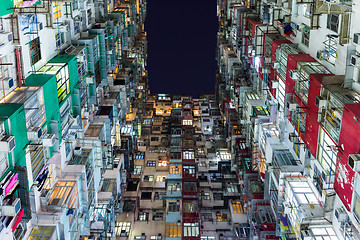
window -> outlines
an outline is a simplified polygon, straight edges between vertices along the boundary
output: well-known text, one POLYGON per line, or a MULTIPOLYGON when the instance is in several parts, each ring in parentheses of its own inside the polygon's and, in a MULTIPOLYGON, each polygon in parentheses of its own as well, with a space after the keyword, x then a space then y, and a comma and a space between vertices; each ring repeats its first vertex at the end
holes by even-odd
POLYGON ((156 182, 164 182, 166 180, 166 176, 157 176, 156 178, 156 182))
POLYGON ((198 148, 197 150, 197 154, 200 155, 205 155, 205 152, 203 148, 198 148))
POLYGON ((63 206, 67 205, 69 209, 70 208, 77 208, 78 206, 78 195, 77 186, 75 181, 58 181, 55 185, 51 194, 48 204, 54 206, 63 206))
POLYGON ((184 201, 183 204, 183 212, 188 213, 193 213, 197 212, 197 201, 184 201))
POLYGON ((145 153, 143 152, 138 152, 136 156, 136 159, 144 159, 145 153))
POLYGON ((157 221, 161 221, 163 220, 163 216, 164 212, 162 211, 155 211, 153 212, 153 216, 152 220, 157 221))
POLYGON ((339 20, 339 15, 333 14, 328 14, 327 19, 327 28, 337 33, 338 32, 339 20))
POLYGON ((360 221, 360 199, 358 195, 356 194, 355 193, 354 207, 353 211, 356 218, 359 223, 360 221))
POLYGON ((173 159, 181 159, 181 152, 171 152, 170 154, 170 158, 173 159))
POLYGON ((184 151, 183 154, 183 159, 194 159, 194 152, 192 151, 184 151))
POLYGON ((29 239, 50 239, 52 237, 55 230, 55 227, 45 226, 38 226, 38 227, 33 228, 30 234, 29 239))
POLYGON ((198 223, 184 223, 184 237, 198 237, 199 235, 199 227, 198 223))
POLYGON ((188 125, 188 126, 192 125, 192 120, 183 120, 183 125, 188 125))
POLYGON ((61 5, 57 4, 59 3, 54 3, 53 6, 53 21, 57 23, 59 22, 59 18, 62 16, 61 11, 61 5))
POLYGON ((304 45, 308 47, 309 46, 310 32, 310 28, 306 25, 304 25, 302 32, 302 37, 301 41, 304 45))
POLYGON ((72 6, 72 10, 77 10, 78 8, 78 0, 73 0, 72 6))
POLYGON ((145 175, 144 178, 144 182, 153 182, 154 178, 154 176, 152 175, 145 175))
POLYGON ((322 128, 320 128, 319 135, 318 154, 317 152, 318 156, 317 158, 324 170, 327 174, 334 174, 336 163, 337 153, 330 147, 336 145, 322 128))
POLYGON ((156 161, 147 161, 147 166, 150 167, 155 167, 156 165, 156 161))
POLYGON ((146 212, 140 211, 138 215, 138 220, 141 221, 148 221, 149 219, 149 212, 146 212))
POLYGON ((142 166, 137 165, 135 166, 134 167, 134 175, 141 175, 142 170, 142 166))
POLYGON ((158 166, 161 167, 166 167, 168 165, 168 161, 166 160, 159 160, 158 166))
POLYGON ((213 221, 212 214, 213 213, 202 213, 201 215, 203 220, 206 221, 213 221))
POLYGON ((176 166, 178 165, 174 166, 173 165, 171 166, 170 167, 169 173, 172 174, 181 174, 181 166, 176 166))
POLYGON ((176 191, 180 192, 181 190, 181 184, 179 183, 169 183, 168 186, 168 191, 172 192, 176 191))
POLYGON ((217 212, 216 215, 216 221, 219 222, 224 222, 228 221, 227 216, 227 214, 225 213, 221 213, 217 212))
POLYGON ((160 200, 164 198, 166 194, 165 192, 155 192, 154 199, 156 200, 160 200))
POLYGON ((183 173, 186 174, 195 174, 195 166, 183 166, 183 173))
POLYGON ((151 141, 159 141, 159 137, 151 137, 151 141))
POLYGON ((117 237, 127 237, 129 234, 131 227, 131 222, 116 222, 115 229, 115 233, 117 237))
POLYGON ((233 200, 232 202, 233 212, 236 213, 244 213, 241 202, 237 200, 233 200))
POLYGON ((181 223, 166 223, 166 234, 165 232, 166 237, 181 237, 181 223))
POLYGON ((338 240, 339 238, 337 237, 335 232, 333 228, 331 227, 313 227, 315 228, 311 228, 311 232, 312 231, 314 236, 316 240, 326 240, 331 239, 338 240))
POLYGON ((41 58, 40 43, 39 36, 31 41, 30 42, 30 51, 31 61, 31 65, 33 65, 42 59, 41 58))
POLYGON ((64 38, 63 33, 59 33, 61 32, 57 33, 55 36, 57 49, 58 48, 59 48, 63 45, 64 41, 64 38))
POLYGON ((152 198, 152 192, 141 192, 141 199, 144 200, 151 200, 152 198))
POLYGON ((180 210, 180 201, 176 201, 178 202, 169 202, 168 207, 168 211, 171 212, 179 212, 180 210))

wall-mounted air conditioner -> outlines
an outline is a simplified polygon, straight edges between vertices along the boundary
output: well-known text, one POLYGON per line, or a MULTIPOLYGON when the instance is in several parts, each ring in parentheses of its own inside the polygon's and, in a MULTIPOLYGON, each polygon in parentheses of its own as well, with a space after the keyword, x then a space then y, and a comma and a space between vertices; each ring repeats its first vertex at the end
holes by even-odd
POLYGON ((299 75, 297 71, 295 70, 290 70, 290 78, 294 80, 298 80, 299 79, 299 75))
POLYGON ((280 63, 276 62, 272 62, 272 67, 275 69, 279 69, 280 67, 280 63))
POLYGON ((272 88, 278 89, 279 87, 279 81, 271 81, 271 84, 272 88))
POLYGON ((354 67, 359 67, 360 63, 360 56, 358 55, 351 55, 351 57, 350 61, 351 65, 356 66, 354 67))
POLYGON ((75 147, 74 151, 74 155, 79 156, 81 156, 82 152, 82 148, 80 147, 75 147))
POLYGON ((72 142, 76 140, 77 138, 77 133, 75 132, 70 132, 68 135, 68 137, 69 141, 73 141, 72 142))
POLYGON ((54 145, 56 141, 55 134, 45 134, 43 138, 43 146, 47 147, 51 147, 54 146, 54 145))
POLYGON ((8 90, 12 88, 14 86, 14 82, 13 78, 9 77, 7 77, 3 79, 3 83, 5 84, 0 84, 0 89, 8 90))
POLYGON ((66 23, 65 23, 61 25, 60 24, 58 30, 63 33, 68 32, 70 32, 70 25, 66 23))
POLYGON ((42 129, 39 127, 31 127, 27 130, 27 134, 28 140, 32 141, 36 141, 40 139, 42 135, 42 129))
POLYGON ((1 137, 0 138, 0 152, 4 152, 9 153, 15 148, 15 140, 14 136, 9 135, 5 135, 1 137))
POLYGON ((320 96, 316 96, 315 103, 315 105, 319 108, 326 108, 327 104, 327 100, 320 96))
POLYGON ((11 32, 2 32, 4 33, 0 33, 0 44, 5 44, 14 42, 13 41, 13 33, 11 32))
POLYGON ((360 42, 360 33, 354 33, 353 38, 353 43, 358 44, 359 46, 360 42))
POLYGON ((85 78, 86 83, 89 84, 94 84, 95 81, 94 76, 89 76, 85 78))
POLYGON ((348 216, 345 210, 341 207, 337 208, 335 210, 335 215, 336 219, 340 222, 346 222, 348 220, 348 216))
POLYGON ((4 205, 0 207, 1 216, 14 216, 20 211, 21 207, 21 205, 20 198, 16 198, 12 203, 11 205, 4 205))
POLYGON ((360 172, 360 154, 350 154, 348 160, 348 165, 356 172, 360 172))
POLYGON ((78 55, 78 61, 81 62, 86 62, 86 54, 82 54, 78 55))
POLYGON ((314 237, 310 230, 303 230, 300 232, 301 240, 313 240, 314 238, 314 237))
POLYGON ((298 106, 297 103, 293 102, 287 102, 287 107, 289 111, 293 111, 296 110, 297 106, 298 106))

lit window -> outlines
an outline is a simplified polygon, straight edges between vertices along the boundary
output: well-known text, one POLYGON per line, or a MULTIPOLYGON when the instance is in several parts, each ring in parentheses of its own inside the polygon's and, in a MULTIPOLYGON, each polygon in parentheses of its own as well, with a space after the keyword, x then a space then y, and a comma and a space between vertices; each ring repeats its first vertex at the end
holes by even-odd
POLYGON ((129 234, 131 227, 131 222, 116 222, 115 229, 115 233, 117 237, 127 237, 129 234))
POLYGON ((145 175, 144 178, 144 182, 153 182, 154 180, 154 176, 152 175, 145 175))
POLYGON ((199 235, 199 227, 198 223, 184 223, 184 237, 198 237, 199 235))
POLYGON ((53 21, 58 23, 59 22, 59 18, 60 18, 62 14, 61 13, 61 5, 57 4, 59 3, 54 3, 53 10, 53 21))
POLYGON ((163 216, 164 212, 162 211, 154 211, 153 214, 153 220, 156 221, 161 221, 163 220, 163 216))
POLYGON ((180 192, 181 190, 181 184, 179 183, 169 183, 168 186, 168 190, 169 192, 173 192, 177 191, 180 192))
POLYGON ((155 167, 156 165, 156 161, 147 161, 147 166, 150 167, 155 167))
POLYGON ((140 211, 138 215, 138 220, 141 221, 148 221, 149 217, 149 212, 144 212, 140 211))
POLYGON ((183 166, 183 173, 186 174, 195 174, 195 166, 183 166))
POLYGON ((165 232, 166 237, 181 237, 181 223, 166 223, 166 234, 165 232))
POLYGON ((166 180, 166 176, 157 176, 156 178, 156 182, 164 182, 166 180))
POLYGON ((161 167, 166 167, 168 165, 168 161, 166 160, 159 160, 158 166, 161 167))
POLYGON ((183 154, 183 159, 194 159, 194 152, 192 151, 184 151, 183 154))
POLYGON ((140 175, 142 171, 142 166, 137 165, 135 166, 134 167, 134 175, 140 175))
POLYGON ((172 166, 174 165, 170 166, 169 173, 172 174, 181 174, 181 166, 172 166))
POLYGON ((37 38, 33 39, 29 44, 30 44, 30 48, 31 64, 32 65, 36 63, 40 60, 41 60, 40 42, 39 37, 38 36, 37 38))
POLYGON ((155 192, 154 199, 156 200, 160 200, 164 198, 166 194, 165 192, 155 192))
POLYGON ((183 120, 183 125, 187 125, 188 126, 192 125, 192 120, 183 120))
POLYGON ((226 222, 228 221, 227 216, 227 214, 225 213, 216 213, 216 221, 219 222, 226 222))

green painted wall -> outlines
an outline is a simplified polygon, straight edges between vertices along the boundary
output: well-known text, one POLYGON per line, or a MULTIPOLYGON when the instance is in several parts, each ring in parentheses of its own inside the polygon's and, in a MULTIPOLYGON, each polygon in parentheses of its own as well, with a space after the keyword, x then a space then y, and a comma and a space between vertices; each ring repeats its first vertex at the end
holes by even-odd
POLYGON ((61 143, 61 132, 60 113, 60 109, 58 99, 57 89, 56 82, 56 75, 42 74, 30 74, 25 80, 25 86, 41 86, 43 87, 46 116, 46 123, 48 127, 48 132, 52 134, 50 123, 52 119, 58 121, 58 136, 60 136, 59 143, 61 143))
POLYGON ((16 165, 26 166, 26 153, 25 148, 28 143, 26 123, 25 113, 23 104, 7 103, 3 103, 5 104, 0 104, 0 112, 2 116, 0 120, 5 121, 5 129, 6 133, 15 137, 15 148, 12 153, 8 153, 9 159, 10 167, 13 167, 12 163, 13 161, 13 156, 14 154, 14 161, 16 165))
POLYGON ((1 17, 14 12, 14 8, 13 10, 14 5, 13 0, 1 0, 0 11, 0 17, 1 17))

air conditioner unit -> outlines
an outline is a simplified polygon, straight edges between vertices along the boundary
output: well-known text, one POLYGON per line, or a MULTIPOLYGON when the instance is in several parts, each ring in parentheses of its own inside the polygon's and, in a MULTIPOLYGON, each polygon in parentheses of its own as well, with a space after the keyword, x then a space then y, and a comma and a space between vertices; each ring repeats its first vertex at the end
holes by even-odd
POLYGON ((272 62, 272 67, 275 69, 279 69, 280 67, 280 63, 276 62, 272 62))
POLYGON ((70 32, 70 28, 69 24, 65 24, 67 23, 60 25, 59 26, 58 30, 63 33, 68 32, 70 32))
POLYGON ((42 129, 39 127, 31 127, 27 130, 27 134, 28 140, 32 141, 36 141, 40 139, 42 135, 42 129))
POLYGON ((356 55, 351 55, 351 57, 350 61, 351 65, 356 66, 354 67, 358 67, 360 64, 360 56, 356 55))
POLYGON ((4 152, 9 153, 15 148, 15 140, 14 136, 9 135, 5 135, 0 138, 0 152, 4 152))
POLYGON ((13 33, 11 32, 2 32, 4 33, 0 33, 0 42, 1 40, 0 44, 5 44, 14 42, 13 41, 13 33))
POLYGON ((312 235, 311 231, 307 230, 303 230, 300 232, 301 240, 313 240, 314 238, 313 233, 312 235))
POLYGON ((360 154, 350 154, 348 160, 348 165, 356 172, 360 172, 360 154))
POLYGON ((282 7, 286 9, 288 9, 290 5, 289 2, 282 2, 282 7))
POLYGON ((15 216, 20 211, 21 207, 21 203, 20 198, 16 198, 11 205, 5 205, 1 206, 1 216, 15 216))
POLYGON ((43 138, 43 146, 47 147, 51 147, 54 146, 54 145, 56 141, 55 134, 45 134, 43 138))
POLYGON ((78 55, 78 58, 79 62, 86 62, 86 54, 82 54, 78 55))
POLYGON ((278 89, 279 87, 279 81, 271 81, 271 87, 274 89, 278 89))
POLYGON ((112 55, 114 53, 112 52, 114 51, 111 50, 107 51, 107 53, 108 55, 112 55))
POLYGON ((320 96, 316 96, 315 103, 315 105, 319 108, 326 108, 327 104, 327 100, 320 96))
POLYGON ((340 222, 346 222, 348 220, 348 216, 345 210, 341 207, 337 208, 335 210, 335 215, 336 219, 340 222))
POLYGON ((290 70, 290 78, 294 80, 298 80, 299 78, 298 72, 295 70, 290 70))
POLYGON ((297 106, 297 103, 291 102, 287 102, 287 107, 289 111, 292 111, 296 110, 297 106))
POLYGON ((353 38, 353 43, 358 44, 359 46, 360 42, 360 33, 354 33, 353 38))
POLYGON ((82 148, 80 147, 75 147, 74 151, 74 155, 79 156, 83 155, 82 154, 82 148))
POLYGON ((89 84, 94 84, 95 80, 94 82, 94 76, 89 76, 85 78, 86 83, 89 84))
POLYGON ((72 142, 76 140, 77 138, 77 133, 75 132, 70 132, 68 135, 68 137, 69 141, 73 141, 72 142))
POLYGON ((244 34, 245 36, 249 36, 250 35, 250 31, 249 30, 245 30, 244 34))
POLYGON ((9 77, 7 77, 3 79, 4 85, 0 84, 0 90, 3 86, 4 88, 4 90, 8 90, 12 88, 14 86, 14 82, 13 78, 9 77))

